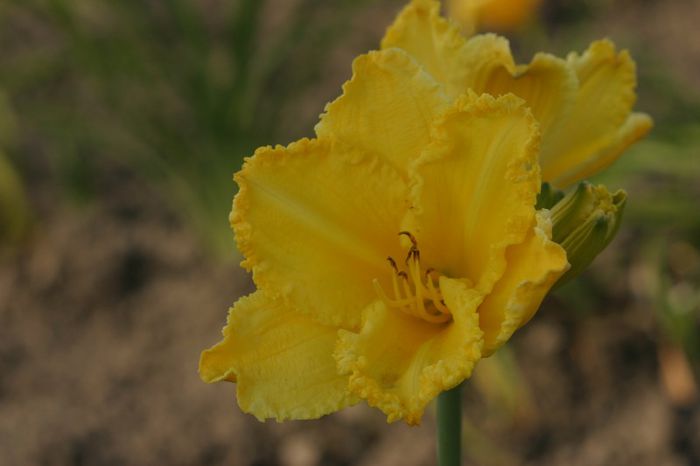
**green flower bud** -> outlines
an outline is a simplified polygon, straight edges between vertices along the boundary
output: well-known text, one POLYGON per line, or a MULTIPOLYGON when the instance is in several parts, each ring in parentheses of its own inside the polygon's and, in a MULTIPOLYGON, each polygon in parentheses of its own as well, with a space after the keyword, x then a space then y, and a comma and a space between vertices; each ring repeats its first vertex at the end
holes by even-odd
POLYGON ((551 208, 553 225, 552 234, 552 239, 563 247, 567 253, 567 257, 571 267, 559 281, 556 286, 560 286, 580 274, 593 260, 614 238, 619 228, 627 196, 625 191, 619 190, 612 195, 604 185, 595 186, 587 182, 581 182, 576 189, 570 192, 560 200, 551 208))
POLYGON ((560 201, 564 196, 564 192, 551 187, 553 186, 546 182, 542 183, 540 192, 537 198, 536 209, 550 209, 560 201))

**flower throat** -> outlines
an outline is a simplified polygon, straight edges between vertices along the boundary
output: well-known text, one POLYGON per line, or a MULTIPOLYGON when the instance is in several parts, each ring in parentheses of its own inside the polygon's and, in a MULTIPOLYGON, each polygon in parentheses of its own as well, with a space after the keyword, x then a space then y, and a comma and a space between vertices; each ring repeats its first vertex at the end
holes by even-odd
POLYGON ((378 295, 388 307, 398 309, 408 314, 431 323, 445 323, 451 320, 452 316, 443 299, 438 285, 436 285, 440 275, 436 270, 429 268, 422 272, 420 262, 420 253, 416 238, 408 231, 403 231, 398 234, 405 236, 411 241, 411 246, 404 262, 407 270, 400 270, 396 261, 391 257, 387 258, 392 270, 392 277, 393 299, 388 297, 382 288, 377 279, 373 279, 373 285, 378 295))

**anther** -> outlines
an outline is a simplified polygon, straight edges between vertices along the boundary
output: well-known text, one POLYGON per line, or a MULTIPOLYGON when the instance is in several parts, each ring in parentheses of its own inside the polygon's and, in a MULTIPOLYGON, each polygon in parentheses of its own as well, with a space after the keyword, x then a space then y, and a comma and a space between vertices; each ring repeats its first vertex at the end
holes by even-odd
POLYGON ((410 232, 406 231, 401 231, 400 233, 399 231, 399 236, 403 235, 408 237, 411 242, 413 246, 413 247, 417 247, 417 241, 413 235, 410 232))
POLYGON ((396 273, 400 272, 399 271, 396 263, 394 259, 390 256, 386 258, 395 272, 396 273))
POLYGON ((394 273, 391 280, 394 296, 391 300, 381 288, 379 282, 375 279, 373 283, 379 297, 389 306, 432 323, 446 323, 452 319, 451 313, 442 298, 439 286, 435 284, 435 280, 439 281, 440 275, 434 268, 428 268, 422 277, 420 261, 420 253, 417 240, 409 231, 401 231, 398 236, 405 236, 410 240, 411 244, 405 260, 406 270, 400 270, 395 259, 389 255, 387 259, 394 273), (403 279, 399 282, 398 278, 403 279))
POLYGON ((416 246, 412 246, 409 250, 407 256, 405 260, 405 264, 408 265, 409 261, 413 259, 414 260, 419 261, 420 259, 420 253, 416 246))

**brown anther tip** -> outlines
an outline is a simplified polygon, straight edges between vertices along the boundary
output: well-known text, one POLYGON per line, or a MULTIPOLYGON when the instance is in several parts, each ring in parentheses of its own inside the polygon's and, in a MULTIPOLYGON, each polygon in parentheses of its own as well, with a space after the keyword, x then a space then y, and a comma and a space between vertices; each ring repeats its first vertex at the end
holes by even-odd
POLYGON ((435 269, 431 267, 427 269, 426 268, 425 275, 426 277, 430 276, 431 273, 436 271, 435 270, 435 269))
POLYGON ((417 247, 417 241, 413 235, 408 231, 401 231, 400 233, 399 231, 399 236, 403 235, 408 237, 414 247, 417 247))
POLYGON ((394 271, 398 272, 398 268, 395 260, 390 256, 386 258, 388 259, 387 260, 390 264, 394 271))
POLYGON ((415 246, 412 246, 409 250, 406 257, 405 262, 406 266, 407 265, 411 259, 415 259, 419 256, 417 256, 418 251, 415 246))
POLYGON ((398 276, 403 278, 407 280, 408 280, 408 276, 406 272, 404 271, 401 271, 397 272, 397 274, 398 276))

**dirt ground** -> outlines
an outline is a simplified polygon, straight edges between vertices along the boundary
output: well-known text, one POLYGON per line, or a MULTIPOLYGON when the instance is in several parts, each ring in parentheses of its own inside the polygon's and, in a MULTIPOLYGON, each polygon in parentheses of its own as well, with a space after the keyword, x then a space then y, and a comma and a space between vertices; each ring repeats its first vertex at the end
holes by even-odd
MULTIPOLYGON (((99 201, 85 209, 55 204, 55 189, 37 182, 30 188, 41 222, 29 244, 0 264, 0 447, 3 465, 312 465, 434 465, 434 420, 429 413, 421 426, 387 425, 381 413, 361 405, 315 422, 261 423, 238 410, 232 384, 205 385, 196 373, 199 351, 217 341, 229 304, 253 286, 236 264, 223 265, 208 259, 169 205, 147 184, 123 169, 112 169, 100 183, 99 201)), ((498 371, 488 360, 464 390, 468 464, 505 465, 700 465, 700 408, 696 398, 674 399, 661 383, 658 362, 663 346, 658 340, 650 308, 635 297, 634 288, 622 277, 607 300, 609 307, 582 318, 553 296, 531 323, 517 334, 508 350, 518 367, 503 384, 494 384, 498 371)), ((605 276, 606 264, 620 259, 607 253, 588 276, 605 276)))

